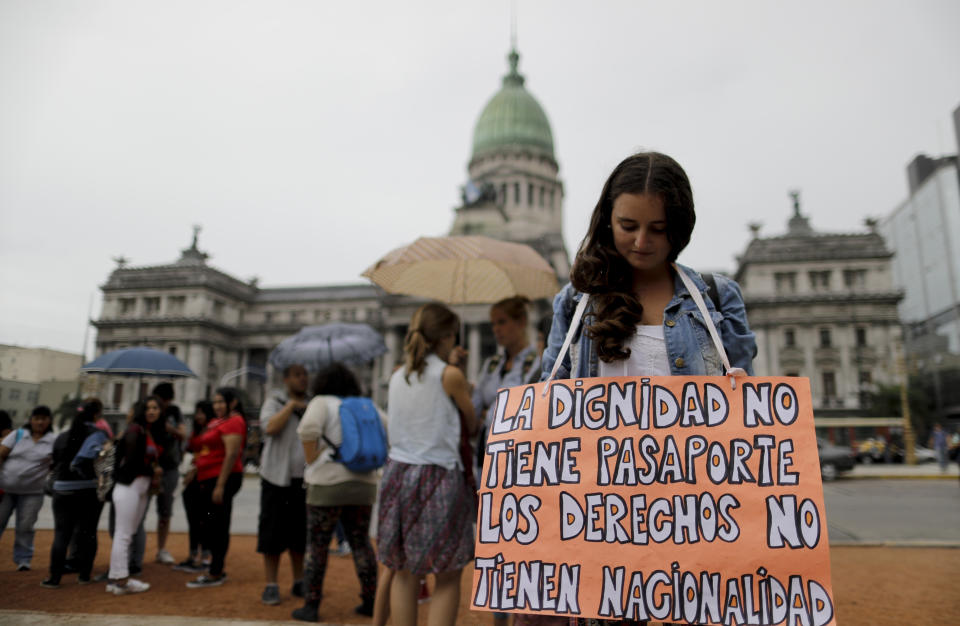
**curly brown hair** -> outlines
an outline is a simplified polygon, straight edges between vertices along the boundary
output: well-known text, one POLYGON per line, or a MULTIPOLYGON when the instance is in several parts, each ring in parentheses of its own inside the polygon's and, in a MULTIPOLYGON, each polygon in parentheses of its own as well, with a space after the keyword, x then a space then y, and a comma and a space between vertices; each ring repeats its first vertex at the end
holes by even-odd
POLYGON ((599 200, 593 212, 588 231, 581 243, 571 270, 571 282, 578 291, 590 294, 594 302, 591 324, 586 331, 589 337, 596 342, 598 355, 601 360, 608 362, 630 358, 630 349, 624 346, 642 320, 642 306, 633 291, 633 275, 631 265, 616 251, 611 225, 613 203, 622 194, 656 194, 663 200, 667 224, 666 235, 671 247, 668 261, 673 262, 689 242, 696 219, 692 191, 688 177, 681 166, 669 156, 655 152, 644 152, 627 157, 615 168, 605 183, 599 200))

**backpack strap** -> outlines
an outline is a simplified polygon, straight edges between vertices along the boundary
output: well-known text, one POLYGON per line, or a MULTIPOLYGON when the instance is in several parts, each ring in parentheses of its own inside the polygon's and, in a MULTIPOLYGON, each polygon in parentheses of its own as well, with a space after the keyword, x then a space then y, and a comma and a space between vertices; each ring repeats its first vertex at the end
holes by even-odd
POLYGON ((496 369, 499 365, 502 359, 502 356, 499 352, 490 357, 489 362, 487 368, 487 374, 492 374, 496 369))
POLYGON ((546 380, 542 392, 542 397, 546 397, 550 387, 549 383, 554 379, 569 348, 578 329, 589 300, 589 294, 583 293, 579 302, 573 314, 567 334, 554 363, 552 370, 546 380))
MULTIPOLYGON (((333 415, 338 420, 340 420, 340 413, 339 409, 342 404, 342 400, 341 398, 336 410, 333 409, 333 400, 338 398, 330 398, 327 402, 327 415, 323 430, 326 431, 326 425, 333 415)), ((335 444, 328 438, 324 432, 321 437, 328 447, 333 450, 333 458, 336 460, 339 455, 339 446, 335 444)))

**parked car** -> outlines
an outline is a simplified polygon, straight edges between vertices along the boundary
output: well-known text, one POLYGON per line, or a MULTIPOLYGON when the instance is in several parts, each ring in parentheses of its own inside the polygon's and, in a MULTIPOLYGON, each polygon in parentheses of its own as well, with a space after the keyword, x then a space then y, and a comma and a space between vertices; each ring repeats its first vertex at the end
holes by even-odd
POLYGON ((834 445, 821 438, 817 438, 818 451, 820 460, 821 476, 823 481, 831 481, 837 478, 841 473, 849 471, 854 468, 856 455, 852 449, 848 447, 843 447, 834 445))
MULTIPOLYGON (((928 463, 933 463, 937 460, 935 451, 929 448, 916 444, 915 443, 914 450, 915 459, 917 464, 928 463)), ((897 463, 901 463, 905 462, 905 451, 902 449, 897 449, 892 458, 893 462, 897 463)))

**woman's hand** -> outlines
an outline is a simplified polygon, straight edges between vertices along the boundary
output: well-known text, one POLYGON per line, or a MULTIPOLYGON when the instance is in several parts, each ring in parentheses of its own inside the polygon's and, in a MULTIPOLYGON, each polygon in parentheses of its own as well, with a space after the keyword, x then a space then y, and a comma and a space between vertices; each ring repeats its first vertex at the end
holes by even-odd
POLYGON ((183 483, 184 487, 190 484, 196 478, 197 472, 195 467, 189 470, 184 474, 183 479, 183 483))
POLYGON ((451 351, 448 358, 448 364, 461 369, 464 370, 467 363, 468 351, 461 346, 455 346, 451 351))
POLYGON ((161 483, 163 473, 163 469, 159 465, 155 465, 153 469, 153 475, 151 481, 151 486, 153 489, 157 489, 161 483))
POLYGON ((225 487, 219 484, 215 486, 215 487, 212 493, 211 499, 214 504, 218 505, 222 505, 224 500, 224 495, 225 487))

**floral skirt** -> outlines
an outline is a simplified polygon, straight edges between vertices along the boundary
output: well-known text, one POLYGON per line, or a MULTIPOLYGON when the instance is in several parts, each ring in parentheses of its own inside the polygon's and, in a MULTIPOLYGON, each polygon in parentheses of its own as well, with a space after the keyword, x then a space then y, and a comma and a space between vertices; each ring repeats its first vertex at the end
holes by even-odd
POLYGON ((473 496, 466 484, 462 471, 456 469, 450 470, 434 465, 411 465, 388 459, 381 479, 378 521, 378 560, 392 570, 408 570, 415 574, 439 573, 460 569, 470 563, 474 555, 474 539, 473 526, 476 516, 473 496))

